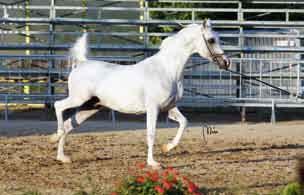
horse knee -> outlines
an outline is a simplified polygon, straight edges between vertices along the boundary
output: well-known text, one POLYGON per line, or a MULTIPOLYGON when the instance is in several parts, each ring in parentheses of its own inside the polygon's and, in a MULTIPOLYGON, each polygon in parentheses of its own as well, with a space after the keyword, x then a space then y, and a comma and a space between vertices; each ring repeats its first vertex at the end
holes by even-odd
POLYGON ((59 101, 55 101, 54 106, 56 110, 59 108, 59 101))
POLYGON ((147 134, 147 139, 150 140, 154 138, 154 134, 150 133, 147 134))
POLYGON ((183 116, 180 122, 181 126, 183 126, 185 128, 188 124, 188 120, 184 117, 183 116))
POLYGON ((67 119, 64 123, 65 132, 67 132, 67 133, 71 131, 76 127, 79 126, 74 124, 73 123, 73 122, 71 118, 67 119))
POLYGON ((147 143, 149 144, 153 144, 155 136, 155 133, 151 132, 148 132, 147 135, 147 143))
POLYGON ((172 120, 177 121, 177 117, 175 113, 176 112, 172 112, 171 109, 168 113, 168 118, 172 120))
POLYGON ((57 112, 61 109, 62 105, 61 101, 56 101, 54 104, 55 109, 57 112))
POLYGON ((51 143, 55 143, 59 141, 63 133, 61 133, 57 132, 57 133, 52 134, 49 139, 49 140, 51 143))

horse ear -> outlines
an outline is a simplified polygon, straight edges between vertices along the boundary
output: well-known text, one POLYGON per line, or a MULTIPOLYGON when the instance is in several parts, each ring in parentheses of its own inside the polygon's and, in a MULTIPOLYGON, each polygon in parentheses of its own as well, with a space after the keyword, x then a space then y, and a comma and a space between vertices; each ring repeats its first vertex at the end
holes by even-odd
POLYGON ((207 27, 206 22, 207 24, 207 19, 204 19, 202 26, 204 28, 206 28, 207 27))
POLYGON ((208 17, 207 22, 207 26, 211 28, 211 21, 208 17))
POLYGON ((204 19, 203 24, 203 28, 210 28, 211 26, 211 22, 209 18, 208 19, 204 19))

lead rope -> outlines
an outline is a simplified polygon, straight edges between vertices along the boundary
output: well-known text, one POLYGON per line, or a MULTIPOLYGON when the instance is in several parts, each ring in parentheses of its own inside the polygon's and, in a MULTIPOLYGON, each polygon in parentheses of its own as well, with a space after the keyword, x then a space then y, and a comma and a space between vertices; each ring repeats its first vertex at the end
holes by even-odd
POLYGON ((258 79, 254 77, 250 77, 242 73, 234 71, 230 69, 226 69, 226 71, 236 74, 240 75, 244 78, 247 79, 251 79, 261 83, 272 88, 282 92, 286 94, 286 95, 290 95, 300 99, 304 99, 304 96, 303 95, 299 96, 298 94, 294 93, 291 92, 276 86, 268 83, 259 79, 258 79))
MULTIPOLYGON (((250 77, 242 73, 238 72, 232 70, 227 68, 228 69, 223 69, 226 70, 228 72, 242 76, 242 78, 255 80, 256 81, 261 83, 272 88, 282 92, 286 94, 286 95, 290 95, 299 99, 304 99, 304 96, 302 95, 299 96, 298 94, 294 93, 291 92, 276 86, 268 83, 259 79, 258 79, 254 77, 250 77)), ((220 64, 217 58, 218 58, 219 55, 221 55, 223 54, 219 54, 217 55, 213 53, 212 50, 209 46, 208 42, 205 37, 204 33, 202 33, 203 38, 205 42, 207 48, 210 54, 210 55, 215 62, 219 65, 221 65, 220 64)))

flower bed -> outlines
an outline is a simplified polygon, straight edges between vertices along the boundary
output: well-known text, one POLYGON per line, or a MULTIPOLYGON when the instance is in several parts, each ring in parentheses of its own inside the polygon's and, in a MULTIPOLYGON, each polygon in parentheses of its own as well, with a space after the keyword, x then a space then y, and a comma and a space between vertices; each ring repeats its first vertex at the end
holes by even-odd
POLYGON ((136 166, 137 170, 130 170, 130 174, 118 185, 116 189, 112 194, 113 195, 174 195, 202 195, 198 188, 191 180, 184 176, 183 176, 174 169, 170 167, 166 169, 162 170, 149 170, 145 169, 145 164, 139 162, 136 166))

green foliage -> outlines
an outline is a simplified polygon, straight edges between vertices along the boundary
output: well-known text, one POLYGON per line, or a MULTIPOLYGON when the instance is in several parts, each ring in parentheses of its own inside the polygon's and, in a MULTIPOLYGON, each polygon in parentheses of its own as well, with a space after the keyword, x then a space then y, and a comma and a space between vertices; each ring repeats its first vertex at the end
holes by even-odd
MULTIPOLYGON (((166 11, 151 11, 150 13, 150 17, 155 20, 191 20, 192 18, 192 13, 190 12, 186 12, 166 11)), ((193 8, 198 6, 197 4, 187 3, 176 3, 178 4, 170 3, 150 2, 148 7, 167 8, 193 8)), ((181 28, 180 27, 172 26, 153 26, 148 30, 151 32, 159 32, 168 33, 177 31, 181 28)), ((158 44, 161 42, 162 38, 158 36, 154 36, 156 37, 151 37, 150 42, 151 40, 151 44, 158 44)), ((197 19, 202 19, 206 18, 211 15, 201 12, 196 15, 197 19)))
MULTIPOLYGON (((171 2, 164 2, 152 1, 148 3, 150 8, 186 8, 190 10, 177 11, 173 10, 167 11, 150 11, 149 14, 150 18, 154 20, 166 20, 171 21, 182 20, 186 20, 190 21, 193 19, 196 21, 200 20, 201 21, 206 18, 224 20, 222 19, 228 20, 232 20, 236 19, 236 14, 229 14, 222 12, 208 12, 196 11, 194 15, 191 10, 193 8, 237 8, 238 5, 229 3, 225 4, 221 3, 221 4, 208 3, 204 2, 200 3, 194 3, 188 2, 190 3, 175 2, 169 3, 171 2)), ((149 32, 171 33, 180 30, 180 26, 167 26, 163 25, 159 26, 154 26, 150 25, 149 28, 149 32)), ((160 43, 163 37, 156 36, 154 37, 150 37, 150 44, 154 45, 160 43)))
MULTIPOLYGON (((219 4, 215 3, 191 3, 190 1, 187 3, 167 2, 149 1, 149 7, 154 8, 189 8, 189 11, 177 11, 173 10, 167 11, 150 11, 150 17, 154 20, 167 20, 171 21, 180 20, 202 20, 206 18, 214 19, 219 20, 237 20, 237 13, 232 14, 229 12, 203 12, 199 11, 195 12, 194 19, 192 14, 191 8, 238 8, 238 4, 224 3, 219 4)), ((293 4, 261 3, 252 3, 252 0, 241 0, 243 8, 248 9, 287 9, 303 9, 304 5, 297 4, 293 4)), ((252 12, 252 13, 247 12, 244 16, 244 20, 253 20, 258 21, 262 20, 277 21, 285 21, 285 13, 277 13, 271 12, 263 14, 259 13, 252 12)), ((177 26, 154 26, 150 25, 149 28, 149 32, 169 33, 178 31, 181 28, 177 26)), ((289 15, 289 21, 300 21, 304 20, 304 17, 302 13, 292 13, 292 11, 289 15)), ((162 38, 163 37, 155 36, 150 38, 150 44, 157 45, 161 42, 162 38)))
POLYGON ((293 183, 291 183, 286 186, 283 190, 281 194, 282 195, 303 195, 304 193, 304 192, 299 183, 295 182, 293 183))

